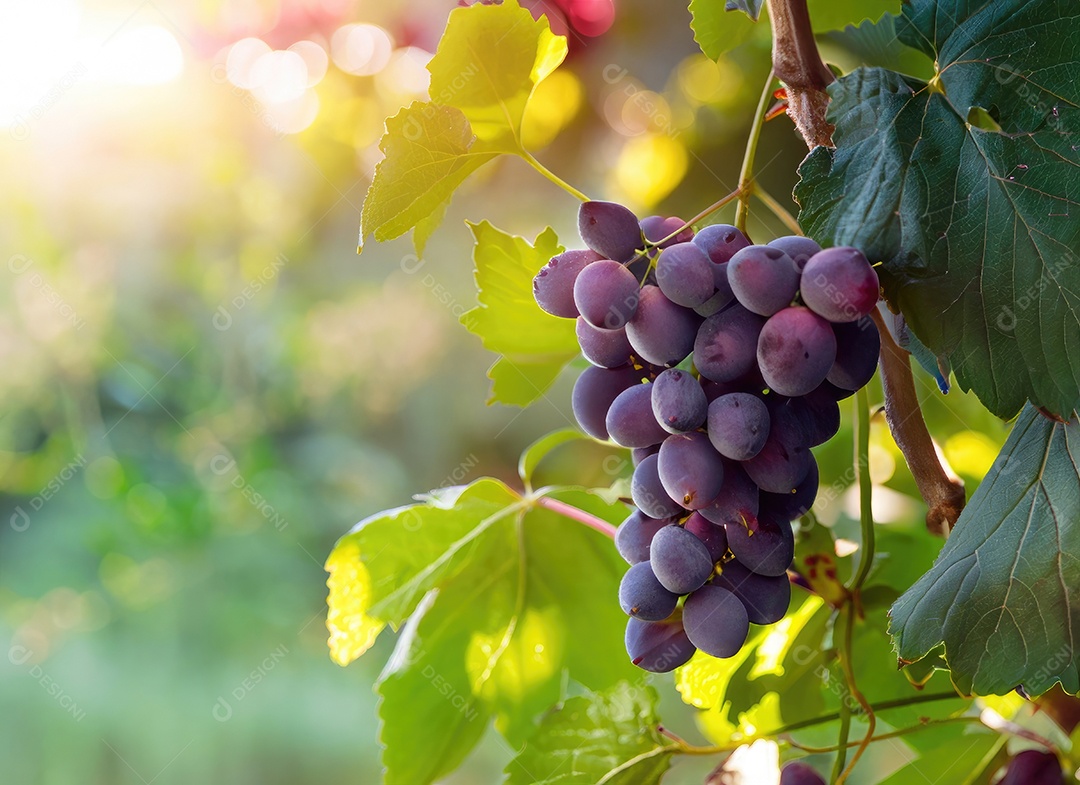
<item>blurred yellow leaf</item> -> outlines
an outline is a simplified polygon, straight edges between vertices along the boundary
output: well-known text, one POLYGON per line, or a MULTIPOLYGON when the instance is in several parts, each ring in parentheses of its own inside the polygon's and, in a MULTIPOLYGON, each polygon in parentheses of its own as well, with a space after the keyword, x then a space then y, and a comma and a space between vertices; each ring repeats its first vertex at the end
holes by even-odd
POLYGON ((367 569, 361 560, 359 546, 355 541, 346 538, 332 551, 324 567, 329 573, 327 584, 329 588, 327 625, 330 635, 328 642, 332 658, 337 664, 345 666, 368 650, 386 624, 368 615, 366 611, 370 604, 370 577, 367 569))

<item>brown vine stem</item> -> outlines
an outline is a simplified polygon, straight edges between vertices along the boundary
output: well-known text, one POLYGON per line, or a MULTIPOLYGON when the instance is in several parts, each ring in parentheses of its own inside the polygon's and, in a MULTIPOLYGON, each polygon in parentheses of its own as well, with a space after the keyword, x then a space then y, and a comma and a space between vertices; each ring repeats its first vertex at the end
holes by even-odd
POLYGON ((787 95, 787 111, 810 149, 819 146, 832 147, 833 126, 826 121, 826 111, 829 101, 825 88, 836 79, 831 71, 821 60, 812 31, 806 0, 768 0, 769 11, 773 26, 773 72, 784 83, 787 95))
POLYGON ((923 417, 914 384, 909 354, 896 344, 880 312, 876 309, 871 313, 881 334, 881 375, 885 396, 885 416, 894 439, 906 459, 921 495, 929 508, 925 523, 930 532, 947 537, 965 505, 966 497, 963 485, 947 475, 939 460, 923 417))
POLYGON ((562 501, 545 496, 537 496, 534 501, 536 505, 578 522, 607 536, 614 539, 616 531, 616 527, 594 515, 562 501))

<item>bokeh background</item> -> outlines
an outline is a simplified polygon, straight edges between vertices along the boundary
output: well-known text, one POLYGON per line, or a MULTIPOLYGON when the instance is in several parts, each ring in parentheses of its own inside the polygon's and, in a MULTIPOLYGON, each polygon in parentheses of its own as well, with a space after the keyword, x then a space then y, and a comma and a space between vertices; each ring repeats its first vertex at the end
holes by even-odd
MULTIPOLYGON (((571 198, 508 157, 482 170, 459 192, 421 261, 406 238, 355 253, 360 206, 376 161, 384 117, 427 92, 426 66, 453 4, 450 0, 37 0, 0 5, 0 523, 0 782, 24 785, 372 783, 379 780, 374 680, 393 643, 390 632, 362 660, 342 670, 326 654, 324 559, 338 536, 369 513, 408 502, 413 493, 490 474, 512 481, 519 450, 550 429, 569 425, 570 368, 545 398, 526 411, 486 404, 490 357, 456 321, 475 302, 467 218, 532 237, 549 223, 572 246, 576 206, 571 198)), ((767 30, 716 64, 699 54, 679 2, 659 13, 651 0, 568 2, 532 4, 570 37, 570 59, 540 90, 526 124, 526 142, 550 168, 590 194, 623 200, 638 212, 690 215, 734 187, 752 109, 769 64, 767 30)), ((968 395, 940 396, 927 376, 918 377, 931 425, 952 466, 973 488, 1007 432, 968 395)), ((881 521, 919 533, 923 512, 900 456, 877 418, 872 458, 881 521)), ((804 148, 785 117, 768 123, 757 160, 761 183, 786 203, 804 148)), ((826 494, 818 516, 839 528, 851 524, 851 434, 846 430, 819 454, 826 494)), ((893 43, 849 29, 821 40, 835 62, 897 61, 893 43)), ((491 735, 452 782, 495 782, 510 753, 491 735)), ((582 482, 604 479, 593 450, 573 448, 550 470, 582 482)), ((667 687, 665 718, 693 739, 693 718, 667 687)), ((748 226, 756 240, 784 233, 758 206, 748 226)), ((702 781, 680 768, 671 781, 702 781)))

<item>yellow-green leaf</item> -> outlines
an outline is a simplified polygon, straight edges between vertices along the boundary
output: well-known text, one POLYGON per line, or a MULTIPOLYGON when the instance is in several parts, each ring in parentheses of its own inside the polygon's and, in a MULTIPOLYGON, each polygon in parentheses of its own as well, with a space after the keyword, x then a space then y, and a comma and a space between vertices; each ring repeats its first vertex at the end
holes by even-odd
POLYGON ((567 52, 566 38, 552 34, 546 16, 537 20, 514 0, 508 0, 500 5, 479 5, 453 10, 436 53, 428 65, 431 75, 430 96, 438 103, 460 109, 469 121, 478 139, 503 152, 520 152, 520 130, 525 108, 536 86, 562 62, 567 52))

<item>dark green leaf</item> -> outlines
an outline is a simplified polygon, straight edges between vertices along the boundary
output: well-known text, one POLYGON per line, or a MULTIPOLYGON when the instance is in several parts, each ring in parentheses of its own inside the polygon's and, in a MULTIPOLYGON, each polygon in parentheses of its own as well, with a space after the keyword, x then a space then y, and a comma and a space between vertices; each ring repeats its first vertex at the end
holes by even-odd
POLYGON ((1039 695, 1060 680, 1068 693, 1080 690, 1080 644, 1076 638, 1080 625, 1080 603, 1077 599, 1080 569, 1080 426, 1054 424, 1029 405, 1022 413, 995 464, 966 507, 932 569, 899 599, 893 608, 891 629, 901 659, 917 660, 943 642, 954 681, 964 693, 1003 694, 1022 684, 1030 694, 1039 695))
POLYGON ((919 339, 937 355, 947 355, 961 387, 973 390, 990 409, 1002 416, 1015 416, 1027 398, 1065 417, 1080 406, 1080 267, 1074 254, 1080 243, 1076 196, 1080 185, 1080 82, 1075 76, 1080 60, 1080 18, 1067 0, 978 2, 913 0, 899 24, 901 39, 933 57, 941 71, 930 84, 879 69, 857 70, 831 87, 836 150, 816 149, 804 162, 796 195, 801 206, 800 223, 821 243, 858 245, 879 262, 888 297, 900 307, 919 339), (972 106, 982 106, 1002 128, 1001 134, 967 124, 972 106))
POLYGON ((571 698, 558 710, 548 715, 522 752, 507 765, 507 785, 649 785, 658 782, 670 764, 672 746, 658 733, 659 719, 656 714, 657 695, 652 688, 632 686, 624 682, 609 691, 571 698))

